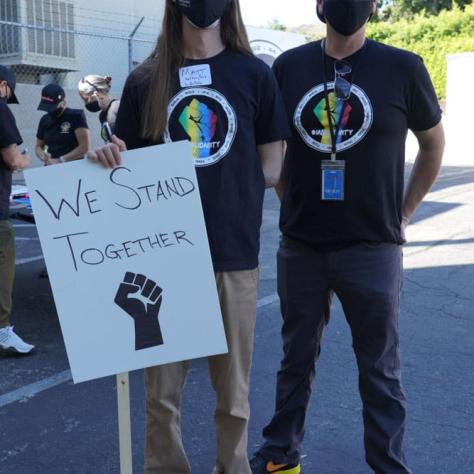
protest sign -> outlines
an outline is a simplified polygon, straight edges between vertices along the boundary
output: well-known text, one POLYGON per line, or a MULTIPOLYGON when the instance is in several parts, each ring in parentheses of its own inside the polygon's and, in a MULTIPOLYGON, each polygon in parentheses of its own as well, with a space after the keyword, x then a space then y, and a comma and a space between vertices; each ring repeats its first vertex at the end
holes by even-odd
POLYGON ((228 352, 227 348, 192 154, 192 147, 187 141, 130 151, 123 154, 123 164, 111 171, 87 160, 27 170, 25 175, 74 381, 79 382, 151 366, 228 352))

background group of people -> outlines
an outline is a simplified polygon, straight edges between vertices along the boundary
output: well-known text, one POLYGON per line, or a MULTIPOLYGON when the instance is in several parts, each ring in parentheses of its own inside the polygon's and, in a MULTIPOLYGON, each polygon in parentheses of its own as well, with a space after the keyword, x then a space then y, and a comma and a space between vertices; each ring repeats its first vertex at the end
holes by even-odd
MULTIPOLYGON (((89 110, 100 112, 105 123, 117 109, 114 134, 108 144, 87 154, 89 159, 108 168, 120 165, 125 150, 185 139, 191 140, 229 353, 209 358, 209 373, 217 397, 215 416, 217 447, 214 474, 299 474, 306 413, 325 325, 329 322, 331 301, 335 293, 341 301, 353 335, 353 345, 359 369, 359 388, 363 404, 364 438, 367 464, 378 474, 411 473, 402 449, 406 402, 401 382, 398 322, 402 281, 402 247, 410 218, 438 175, 444 144, 440 108, 429 76, 419 56, 366 39, 365 27, 376 8, 376 0, 316 0, 317 15, 328 25, 326 38, 286 52, 276 62, 272 71, 252 54, 237 0, 167 0, 162 31, 155 50, 128 78, 119 105, 102 96, 106 89, 86 78, 81 83, 81 94, 89 110), (264 443, 249 463, 247 450, 248 400, 257 299, 259 238, 265 187, 275 187, 282 202, 280 226, 282 237, 278 255, 278 288, 283 319, 283 357, 278 375, 275 414, 263 431, 264 443), (405 140, 409 128, 416 134, 419 152, 408 186, 404 189, 405 140), (187 84, 188 73, 198 65, 202 75, 187 84)), ((149 474, 187 474, 192 470, 181 440, 181 395, 186 379, 188 361, 145 369, 146 401, 146 440, 145 471, 149 474)), ((36 152, 47 165, 80 158, 89 146, 83 113, 67 110, 63 91, 55 85, 43 90, 42 107, 51 114, 41 120, 36 152), (50 147, 48 139, 64 132, 60 117, 65 114, 75 134, 74 148, 66 151, 61 141, 50 147)), ((22 169, 29 159, 15 148, 22 140, 15 134, 0 141, 4 170, 22 169)), ((13 100, 14 85, 0 82, 0 94, 13 100)))
MULTIPOLYGON (((19 149, 23 141, 14 117, 7 104, 19 103, 15 94, 16 82, 15 73, 4 66, 0 66, 0 152, 1 156, 0 167, 1 200, 0 205, 0 350, 25 354, 33 350, 34 346, 25 342, 14 330, 10 322, 15 265, 15 250, 13 229, 9 221, 9 205, 13 171, 25 169, 31 162, 27 149, 19 149)), ((59 84, 49 84, 42 89, 38 110, 46 112, 40 119, 36 136, 35 155, 45 166, 58 164, 83 158, 92 146, 85 113, 82 109, 68 108, 65 90, 59 84)), ((119 102, 110 95, 111 83, 112 78, 95 75, 89 75, 80 80, 77 90, 84 101, 86 109, 92 112, 100 112, 99 119, 102 124, 101 134, 105 141, 111 136, 115 123, 119 102)), ((48 277, 45 269, 40 272, 40 277, 48 277)))

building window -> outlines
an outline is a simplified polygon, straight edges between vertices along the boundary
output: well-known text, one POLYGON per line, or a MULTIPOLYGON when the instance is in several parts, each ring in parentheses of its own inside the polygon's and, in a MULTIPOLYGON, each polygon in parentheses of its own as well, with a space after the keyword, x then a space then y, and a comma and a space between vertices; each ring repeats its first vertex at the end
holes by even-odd
MULTIPOLYGON (((6 56, 18 53, 20 40, 19 37, 20 33, 18 27, 11 25, 0 24, 0 56, 6 56)), ((18 0, 2 0, 0 3, 0 21, 9 22, 18 22, 18 0)))
POLYGON ((26 2, 27 24, 41 27, 46 29, 28 29, 28 52, 36 54, 54 56, 66 58, 75 58, 74 25, 74 6, 72 3, 55 0, 30 0, 26 2), (67 30, 63 32, 49 31, 47 29, 54 29, 67 30))

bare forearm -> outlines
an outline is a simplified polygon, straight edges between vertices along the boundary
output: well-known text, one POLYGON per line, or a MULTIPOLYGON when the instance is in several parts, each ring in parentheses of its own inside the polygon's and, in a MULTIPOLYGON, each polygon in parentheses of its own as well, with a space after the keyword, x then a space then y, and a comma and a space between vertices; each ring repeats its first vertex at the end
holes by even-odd
POLYGON ((284 193, 284 182, 283 175, 282 175, 278 183, 275 187, 275 191, 281 203, 282 202, 284 193))
POLYGON ((88 150, 88 146, 84 145, 80 145, 74 149, 70 152, 64 155, 63 156, 64 161, 73 161, 81 159, 87 154, 88 150))
POLYGON ((258 149, 261 160, 262 167, 266 188, 275 187, 278 183, 280 179, 284 157, 284 141, 278 141, 258 146, 258 149))
POLYGON ((0 150, 1 157, 6 165, 11 171, 15 171, 25 169, 30 163, 30 156, 26 153, 22 153, 21 154, 16 144, 11 146, 1 149, 0 150))
POLYGON ((35 153, 36 157, 40 159, 40 160, 44 160, 46 153, 43 147, 39 145, 35 146, 35 153))
POLYGON ((431 188, 439 174, 441 166, 443 149, 437 149, 435 150, 420 150, 414 165, 405 194, 402 210, 403 218, 410 219, 413 214, 431 188))
POLYGON ((278 185, 280 173, 281 171, 281 167, 277 167, 269 166, 265 168, 264 169, 265 188, 270 188, 274 187, 278 185))
POLYGON ((30 160, 29 156, 26 154, 22 154, 17 157, 12 163, 10 167, 12 171, 17 171, 22 170, 28 167, 30 160))

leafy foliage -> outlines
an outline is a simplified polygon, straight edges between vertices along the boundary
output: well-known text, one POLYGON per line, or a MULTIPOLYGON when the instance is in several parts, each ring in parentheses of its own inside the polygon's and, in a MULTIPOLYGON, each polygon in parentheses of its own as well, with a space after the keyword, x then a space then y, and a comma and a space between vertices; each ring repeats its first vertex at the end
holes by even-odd
POLYGON ((446 55, 464 52, 474 52, 474 4, 465 6, 464 12, 457 4, 452 10, 444 10, 437 16, 428 16, 423 13, 416 14, 411 19, 406 18, 393 22, 379 22, 369 24, 368 36, 375 40, 412 51, 422 56, 431 75, 439 99, 445 98, 446 84, 446 55))
POLYGON ((427 15, 436 15, 445 10, 450 10, 454 8, 459 8, 463 9, 467 6, 472 4, 472 0, 382 0, 378 17, 385 20, 392 19, 396 20, 402 18, 410 18, 419 13, 423 13, 427 15))
POLYGON ((284 24, 280 23, 277 19, 273 19, 272 21, 268 22, 267 27, 267 28, 279 31, 286 31, 287 29, 287 28, 284 24))

